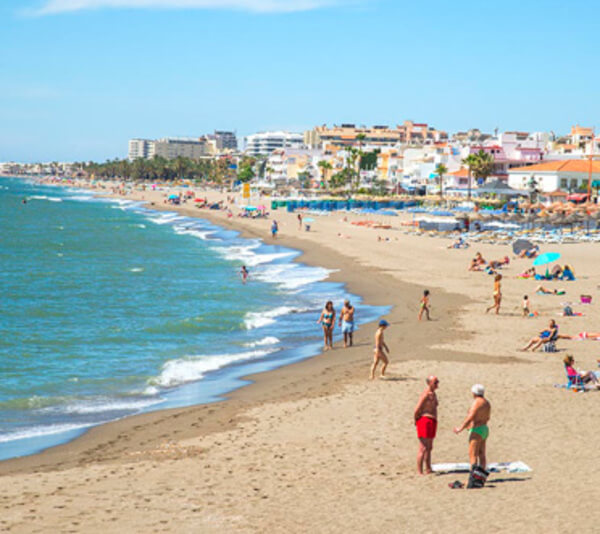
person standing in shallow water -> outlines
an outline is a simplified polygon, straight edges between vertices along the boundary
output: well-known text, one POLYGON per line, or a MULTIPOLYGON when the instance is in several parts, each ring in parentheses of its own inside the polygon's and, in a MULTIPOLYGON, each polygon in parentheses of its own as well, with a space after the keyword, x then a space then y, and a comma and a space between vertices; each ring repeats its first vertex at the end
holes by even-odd
POLYGON ((439 386, 439 379, 435 376, 431 375, 426 380, 427 387, 423 392, 420 397, 414 412, 414 418, 417 431, 417 435, 420 443, 417 455, 417 469, 419 474, 423 475, 423 464, 425 464, 425 474, 432 474, 431 459, 431 453, 433 445, 433 441, 436 436, 437 428, 437 417, 438 401, 436 391, 439 386))
POLYGON ((333 349, 332 338, 333 331, 335 323, 335 318, 336 314, 333 305, 332 301, 327 301, 326 305, 322 311, 317 323, 322 325, 324 337, 324 350, 333 349))
POLYGON ((247 269, 245 265, 244 264, 241 268, 240 273, 242 280, 243 284, 246 284, 249 274, 249 272, 247 269))
POLYGON ((278 231, 278 224, 276 220, 273 220, 271 227, 271 232, 273 240, 274 239, 276 239, 278 231))
POLYGON ((349 300, 345 300, 344 305, 340 313, 339 326, 341 327, 344 338, 344 348, 353 346, 354 317, 355 309, 351 304, 349 300))
POLYGON ((384 340, 384 331, 390 324, 385 320, 380 320, 378 329, 375 334, 375 343, 373 364, 371 365, 370 378, 373 381, 376 369, 380 361, 382 364, 380 377, 383 378, 385 375, 385 371, 389 363, 389 360, 386 351, 389 355, 389 349, 384 340))

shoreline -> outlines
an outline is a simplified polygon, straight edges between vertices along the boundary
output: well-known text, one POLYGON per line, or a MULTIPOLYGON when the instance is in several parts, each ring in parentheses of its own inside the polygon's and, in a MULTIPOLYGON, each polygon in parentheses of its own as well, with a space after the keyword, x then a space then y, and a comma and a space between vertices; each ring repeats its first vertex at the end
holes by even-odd
MULTIPOLYGON (((241 377, 247 383, 225 394, 223 400, 184 407, 170 408, 130 415, 120 419, 92 426, 80 435, 66 442, 29 455, 0 461, 0 475, 69 467, 82 461, 71 456, 87 457, 90 447, 94 450, 109 445, 106 458, 110 459, 119 447, 111 448, 116 444, 115 437, 136 427, 142 434, 146 434, 148 426, 159 424, 169 418, 195 418, 197 411, 209 413, 202 427, 191 432, 175 432, 184 438, 199 433, 206 434, 227 429, 244 409, 266 402, 275 402, 305 396, 299 389, 290 388, 289 382, 298 387, 297 379, 309 382, 312 374, 337 372, 344 377, 335 377, 331 385, 322 390, 309 387, 314 395, 329 394, 345 384, 345 380, 353 381, 362 374, 366 375, 370 361, 370 349, 358 350, 369 345, 376 328, 374 321, 363 325, 355 334, 355 347, 347 350, 340 347, 326 353, 321 350, 318 354, 295 363, 287 364, 272 370, 241 377), (224 413, 215 416, 211 407, 216 407, 224 413)), ((344 284, 348 291, 360 297, 366 305, 391 307, 390 313, 386 315, 392 326, 398 326, 407 316, 403 313, 399 313, 386 298, 390 287, 400 292, 411 293, 411 284, 403 283, 376 269, 368 269, 366 273, 342 272, 336 258, 337 253, 327 247, 313 243, 307 246, 307 241, 289 236, 281 237, 275 243, 265 240, 262 234, 244 224, 244 220, 228 219, 214 215, 210 210, 194 211, 191 207, 154 204, 150 206, 150 201, 143 201, 146 208, 161 212, 174 212, 191 217, 206 220, 222 228, 236 231, 244 238, 258 238, 269 244, 277 244, 301 253, 291 261, 317 267, 323 267, 333 271, 326 280, 344 284)), ((88 190, 96 196, 116 199, 133 200, 126 196, 100 194, 96 191, 88 190)), ((155 446, 160 436, 143 443, 150 448, 155 446)), ((481 360, 482 356, 478 355, 465 361, 481 360)), ((487 361, 497 362, 493 357, 487 361)), ((416 294, 410 299, 415 302, 416 294)), ((449 342, 446 338, 439 342, 449 342)))

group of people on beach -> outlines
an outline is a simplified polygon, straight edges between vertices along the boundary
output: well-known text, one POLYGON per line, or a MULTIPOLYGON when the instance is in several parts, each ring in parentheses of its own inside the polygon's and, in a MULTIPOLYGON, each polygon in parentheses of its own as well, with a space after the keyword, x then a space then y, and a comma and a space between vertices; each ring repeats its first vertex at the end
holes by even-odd
MULTIPOLYGON (((476 487, 475 483, 478 476, 485 476, 487 464, 486 447, 489 431, 488 423, 491 416, 491 404, 485 397, 485 387, 480 384, 474 384, 471 389, 473 397, 473 402, 465 418, 461 424, 453 429, 455 434, 460 434, 464 429, 469 429, 469 459, 471 470, 468 487, 476 487)), ((432 473, 431 457, 434 439, 436 438, 438 425, 438 400, 436 392, 440 383, 439 379, 433 375, 426 377, 426 389, 422 392, 414 411, 414 421, 416 428, 419 445, 417 456, 417 472, 422 475, 432 473)), ((459 483, 454 483, 453 488, 464 487, 459 483)))
MULTIPOLYGON (((333 349, 333 332, 336 321, 336 313, 332 301, 327 301, 316 324, 321 324, 323 330, 324 340, 324 350, 328 350, 333 349)), ((355 307, 346 299, 340 312, 338 324, 341 327, 344 338, 344 348, 353 346, 353 335, 355 328, 355 307)))

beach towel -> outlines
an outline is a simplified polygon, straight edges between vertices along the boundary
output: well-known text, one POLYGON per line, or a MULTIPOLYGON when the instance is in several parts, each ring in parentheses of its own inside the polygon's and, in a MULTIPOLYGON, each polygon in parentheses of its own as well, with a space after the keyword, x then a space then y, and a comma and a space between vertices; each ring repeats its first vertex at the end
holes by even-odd
MULTIPOLYGON (((487 469, 490 472, 498 473, 499 472, 518 473, 523 472, 531 472, 532 470, 528 465, 521 461, 516 461, 512 462, 508 462, 492 463, 488 464, 487 469)), ((433 464, 431 469, 435 472, 448 473, 462 473, 460 472, 468 473, 471 471, 471 467, 469 463, 440 463, 438 464, 433 464)))

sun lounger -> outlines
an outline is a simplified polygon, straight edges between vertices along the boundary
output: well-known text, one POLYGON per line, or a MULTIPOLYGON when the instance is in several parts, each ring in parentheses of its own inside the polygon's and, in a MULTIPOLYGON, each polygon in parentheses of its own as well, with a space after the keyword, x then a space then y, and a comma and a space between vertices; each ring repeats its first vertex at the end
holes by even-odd
MULTIPOLYGON (((494 473, 503 472, 514 473, 527 472, 531 472, 532 470, 528 465, 521 461, 516 461, 514 462, 509 462, 491 463, 487 465, 487 470, 494 473)), ((431 469, 435 472, 446 473, 466 473, 470 472, 471 468, 470 464, 466 463, 441 463, 437 464, 433 464, 431 469)))

